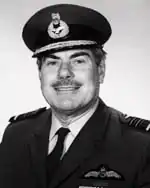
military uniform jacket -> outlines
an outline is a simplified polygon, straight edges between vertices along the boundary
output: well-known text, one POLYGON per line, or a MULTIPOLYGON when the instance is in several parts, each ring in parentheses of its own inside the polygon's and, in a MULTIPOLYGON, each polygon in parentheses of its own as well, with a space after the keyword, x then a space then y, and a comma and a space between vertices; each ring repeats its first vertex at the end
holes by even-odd
MULTIPOLYGON (((93 187, 100 188, 108 187, 113 188, 150 188, 150 138, 149 134, 139 131, 128 126, 128 121, 125 120, 121 113, 107 106, 103 103, 100 103, 97 109, 93 115, 88 121, 77 136, 62 160, 59 169, 53 178, 49 188, 89 188, 93 187)), ((51 113, 49 109, 32 117, 20 118, 9 125, 4 133, 3 140, 0 146, 0 188, 46 188, 46 178, 45 161, 47 156, 48 146, 48 140, 51 123, 51 113)))

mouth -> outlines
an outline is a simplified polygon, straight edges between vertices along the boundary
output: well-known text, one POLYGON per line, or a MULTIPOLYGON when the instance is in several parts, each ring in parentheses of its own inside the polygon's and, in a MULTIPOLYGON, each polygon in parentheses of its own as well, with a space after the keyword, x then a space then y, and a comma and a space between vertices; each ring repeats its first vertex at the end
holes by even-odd
POLYGON ((76 91, 82 86, 57 86, 59 87, 54 87, 54 89, 58 92, 69 92, 70 91, 71 92, 76 91))

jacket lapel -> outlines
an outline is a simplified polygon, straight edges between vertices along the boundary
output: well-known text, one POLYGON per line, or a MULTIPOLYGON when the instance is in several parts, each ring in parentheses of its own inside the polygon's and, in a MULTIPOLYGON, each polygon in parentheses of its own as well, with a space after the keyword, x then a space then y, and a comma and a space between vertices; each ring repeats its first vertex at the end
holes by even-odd
POLYGON ((36 124, 36 128, 30 137, 29 142, 28 141, 30 151, 31 161, 33 171, 35 175, 36 180, 38 187, 46 188, 46 174, 45 163, 47 155, 48 147, 48 143, 49 133, 51 125, 51 119, 50 110, 48 110, 48 111, 39 118, 38 118, 36 122, 33 122, 36 124))
POLYGON ((50 185, 50 188, 52 188, 58 185, 59 184, 68 177, 69 173, 70 174, 79 167, 80 167, 84 160, 88 159, 88 158, 92 157, 95 150, 102 145, 102 142, 105 135, 105 132, 108 122, 109 113, 107 108, 103 102, 101 101, 97 109, 93 115, 88 121, 82 129, 70 147, 68 151, 63 158, 59 169, 55 175, 50 185))

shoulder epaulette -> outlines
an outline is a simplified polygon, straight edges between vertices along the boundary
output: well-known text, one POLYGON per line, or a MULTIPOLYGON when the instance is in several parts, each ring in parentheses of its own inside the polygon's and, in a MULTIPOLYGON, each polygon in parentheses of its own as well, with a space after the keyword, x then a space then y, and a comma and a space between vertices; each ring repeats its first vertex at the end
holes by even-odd
POLYGON ((10 124, 11 123, 23 120, 25 119, 34 117, 45 111, 46 111, 46 107, 42 107, 44 108, 40 108, 36 110, 22 114, 15 116, 11 117, 9 120, 10 124))
POLYGON ((126 123, 127 124, 131 127, 136 127, 134 128, 140 129, 146 131, 150 131, 150 120, 143 119, 138 117, 129 116, 125 114, 122 114, 120 118, 120 120, 122 123, 126 123))

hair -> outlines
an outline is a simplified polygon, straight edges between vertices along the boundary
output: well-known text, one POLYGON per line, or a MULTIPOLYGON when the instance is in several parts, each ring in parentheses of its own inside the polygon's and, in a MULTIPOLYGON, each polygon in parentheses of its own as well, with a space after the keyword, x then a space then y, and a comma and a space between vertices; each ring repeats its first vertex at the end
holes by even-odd
POLYGON ((106 59, 107 52, 104 51, 102 47, 93 47, 95 48, 91 48, 91 50, 95 58, 95 61, 98 67, 101 63, 103 59, 104 62, 106 59))
MULTIPOLYGON (((91 47, 93 48, 88 48, 86 49, 90 49, 92 52, 95 58, 95 61, 98 67, 101 63, 103 59, 105 61, 107 53, 104 51, 102 47, 91 47)), ((44 52, 46 53, 43 53, 37 56, 37 63, 36 61, 39 70, 41 70, 41 69, 43 62, 44 58, 45 60, 46 54, 49 52, 44 52)))

